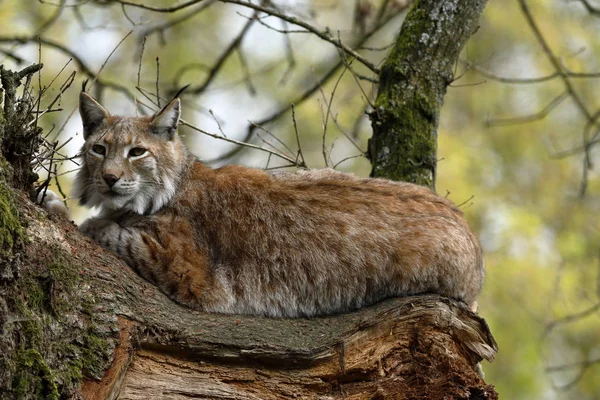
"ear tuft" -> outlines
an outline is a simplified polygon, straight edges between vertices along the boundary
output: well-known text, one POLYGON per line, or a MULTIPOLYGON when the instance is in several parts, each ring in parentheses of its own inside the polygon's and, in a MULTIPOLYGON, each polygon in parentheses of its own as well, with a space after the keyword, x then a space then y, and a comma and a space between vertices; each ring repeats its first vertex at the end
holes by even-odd
POLYGON ((88 94, 85 92, 81 92, 79 100, 79 109, 83 124, 84 132, 84 139, 87 139, 110 115, 101 105, 88 94))
POLYGON ((152 132, 157 135, 171 141, 175 137, 180 117, 180 102, 179 98, 175 98, 161 110, 153 116, 151 124, 153 128, 152 132))

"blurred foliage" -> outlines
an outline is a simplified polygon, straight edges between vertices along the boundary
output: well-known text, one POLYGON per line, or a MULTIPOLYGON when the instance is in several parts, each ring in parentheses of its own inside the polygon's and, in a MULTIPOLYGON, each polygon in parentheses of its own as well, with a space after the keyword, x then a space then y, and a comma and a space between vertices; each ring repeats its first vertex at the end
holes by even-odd
MULTIPOLYGON (((600 181, 597 168, 599 149, 591 150, 585 196, 580 196, 584 169, 583 152, 557 158, 559 152, 581 146, 586 120, 568 97, 544 118, 522 124, 496 124, 503 119, 536 114, 565 90, 560 78, 534 84, 510 84, 496 81, 463 64, 456 66, 457 77, 446 97, 439 134, 438 193, 445 194, 465 211, 485 250, 488 275, 479 306, 501 348, 495 363, 483 365, 488 379, 505 399, 600 399, 600 378, 600 355, 600 314, 596 306, 600 301, 600 181)), ((42 36, 68 46, 94 73, 101 69, 100 81, 123 86, 130 94, 96 84, 92 92, 115 114, 151 112, 143 107, 135 108, 134 96, 147 105, 152 103, 136 90, 139 62, 141 58, 140 85, 148 93, 156 92, 157 60, 160 72, 159 91, 165 97, 188 82, 197 88, 207 76, 207 71, 253 15, 252 11, 217 2, 199 14, 170 28, 161 25, 179 19, 184 13, 160 14, 127 7, 96 5, 84 2, 78 7, 65 7, 42 36), (130 30, 134 31, 103 66, 109 54, 130 30)), ((204 130, 242 140, 251 121, 260 121, 316 83, 337 61, 338 50, 307 33, 282 34, 266 27, 296 29, 271 17, 255 23, 242 43, 243 54, 233 53, 207 89, 199 95, 184 94, 184 119, 204 130), (293 50, 293 64, 286 56, 288 38, 293 50), (245 78, 245 61, 250 71, 250 80, 245 78)), ((253 143, 296 154, 298 140, 309 168, 330 166, 368 176, 371 167, 364 157, 345 159, 364 152, 371 131, 365 111, 377 88, 343 68, 307 101, 296 103, 294 120, 289 110, 282 118, 257 130, 253 143), (273 135, 290 147, 286 151, 273 135), (343 133, 354 138, 354 145, 343 133)), ((467 45, 463 58, 492 74, 508 78, 530 78, 551 75, 554 71, 526 21, 517 1, 489 1, 478 32, 467 45)), ((579 1, 533 0, 528 3, 539 28, 555 54, 572 72, 600 71, 600 18, 589 14, 579 1)), ((34 41, 26 45, 6 39, 33 35, 57 12, 51 2, 0 0, 0 48, 22 58, 26 64, 38 61, 40 48, 34 41)), ((353 24, 354 1, 301 0, 277 2, 288 12, 322 29, 326 26, 343 40, 351 43, 358 35, 353 24)), ((60 131, 61 142, 73 138, 62 150, 73 156, 82 142, 75 101, 82 81, 88 77, 81 73, 60 102, 61 112, 50 112, 42 120, 50 136, 60 131)), ((190 149, 204 160, 214 160, 236 146, 181 128, 190 149)), ((402 16, 395 18, 365 44, 362 54, 379 64, 401 24, 402 16)), ((70 57, 46 45, 41 45, 41 60, 45 65, 40 81, 47 86, 70 57)), ((593 113, 600 104, 600 78, 572 79, 574 88, 593 113)), ((243 163, 259 167, 285 165, 261 151, 247 150, 212 164, 243 163)), ((62 82, 79 65, 72 60, 55 82, 62 82)), ((18 60, 0 52, 0 62, 14 67, 18 60)), ((68 191, 72 174, 61 177, 62 188, 68 191)), ((356 61, 351 65, 355 73, 369 75, 356 61)), ((77 222, 86 216, 72 203, 77 222)), ((59 92, 57 83, 46 92, 49 98, 59 92)), ((66 162, 61 170, 70 171, 77 165, 66 162)), ((144 1, 152 5, 171 4, 166 1, 144 1)))

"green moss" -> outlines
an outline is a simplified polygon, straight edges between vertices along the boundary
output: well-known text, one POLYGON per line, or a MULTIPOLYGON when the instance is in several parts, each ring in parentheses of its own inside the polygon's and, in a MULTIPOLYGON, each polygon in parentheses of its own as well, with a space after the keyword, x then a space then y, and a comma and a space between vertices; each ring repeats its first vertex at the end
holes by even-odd
POLYGON ((64 290, 68 292, 75 288, 80 279, 77 269, 77 267, 69 263, 65 257, 63 249, 56 247, 51 247, 51 257, 48 264, 48 269, 49 273, 53 279, 60 282, 64 290))
POLYGON ((114 345, 108 337, 111 332, 97 327, 95 321, 86 315, 86 310, 92 311, 95 306, 93 295, 81 289, 82 279, 77 265, 71 261, 72 257, 60 245, 43 250, 43 254, 37 254, 33 251, 23 251, 22 245, 26 238, 24 224, 17 207, 14 186, 27 192, 36 176, 32 173, 30 160, 26 157, 15 157, 15 154, 27 154, 38 147, 41 131, 39 127, 21 127, 20 122, 32 120, 33 116, 18 114, 27 109, 17 106, 4 116, 0 109, 0 262, 14 267, 12 277, 8 285, 3 285, 2 307, 8 307, 9 323, 3 323, 0 344, 0 398, 33 399, 49 399, 70 398, 84 377, 101 378, 104 369, 108 366, 114 345))
POLYGON ((65 294, 70 294, 75 290, 80 278, 77 271, 77 267, 67 262, 62 249, 55 247, 51 249, 51 256, 47 266, 47 270, 48 276, 41 283, 46 286, 46 302, 45 306, 52 312, 55 317, 60 318, 67 312, 72 311, 73 305, 70 300, 65 294), (58 295, 53 295, 47 292, 51 290, 58 295))
POLYGON ((106 361, 110 358, 111 352, 109 351, 110 347, 105 339, 98 336, 89 330, 84 336, 83 350, 80 361, 82 373, 90 377, 97 378, 101 378, 106 365, 106 361))
POLYGON ((29 318, 21 324, 21 328, 20 330, 27 339, 29 345, 36 348, 43 348, 43 341, 44 333, 43 328, 41 322, 36 315, 29 311, 24 314, 25 318, 29 318))
POLYGON ((390 67, 400 67, 404 66, 410 68, 405 61, 406 57, 410 57, 410 52, 414 51, 416 45, 420 40, 423 33, 431 30, 430 25, 435 23, 426 15, 424 10, 418 6, 418 1, 413 4, 413 7, 407 16, 401 28, 400 34, 397 36, 395 44, 386 60, 381 72, 381 76, 384 80, 386 76, 385 70, 387 66, 388 72, 390 67))
POLYGON ((55 355, 53 361, 45 360, 42 354, 44 347, 43 340, 49 333, 45 331, 45 326, 52 324, 50 319, 47 325, 35 318, 21 324, 20 330, 27 343, 27 348, 19 350, 16 355, 9 358, 17 360, 10 369, 14 371, 12 385, 12 392, 17 399, 57 399, 62 396, 67 396, 86 377, 96 379, 100 379, 110 360, 111 346, 105 339, 97 335, 92 328, 88 328, 74 341, 70 338, 63 340, 55 338, 48 341, 51 347, 48 353, 55 355))
POLYGON ((40 270, 29 275, 21 276, 17 284, 23 297, 14 298, 12 304, 20 320, 16 328, 20 333, 20 344, 11 357, 7 355, 7 360, 18 360, 4 366, 12 372, 11 391, 17 399, 51 399, 68 397, 85 377, 99 379, 109 363, 113 345, 99 333, 93 321, 84 318, 84 326, 75 326, 68 332, 54 332, 51 327, 60 326, 57 322, 77 313, 81 313, 83 305, 94 303, 89 294, 76 290, 81 281, 76 264, 72 264, 61 247, 51 247, 47 263, 40 265, 40 270))
POLYGON ((77 267, 67 262, 62 249, 55 247, 50 247, 50 256, 47 264, 43 266, 42 272, 37 275, 31 275, 22 277, 19 281, 19 286, 22 288, 20 292, 26 294, 24 301, 26 305, 25 309, 18 310, 23 313, 30 309, 40 313, 50 311, 55 318, 61 318, 64 314, 73 310, 73 303, 70 298, 72 293, 81 278, 77 272, 77 267))
POLYGON ((63 359, 54 373, 63 391, 77 386, 80 381, 85 377, 96 379, 101 378, 110 358, 110 346, 106 340, 93 333, 92 329, 88 329, 81 338, 81 343, 77 345, 70 343, 58 343, 56 352, 62 355, 63 359))
POLYGON ((408 100, 396 97, 392 94, 380 94, 377 100, 374 118, 374 128, 378 133, 369 143, 369 150, 373 164, 373 176, 411 182, 426 186, 433 186, 437 144, 435 126, 432 122, 436 115, 436 98, 429 96, 428 90, 420 90, 414 97, 408 100), (399 108, 398 104, 404 105, 399 108))
POLYGON ((17 357, 17 373, 13 380, 13 391, 17 399, 32 398, 48 399, 55 400, 59 399, 59 393, 57 384, 52 371, 38 350, 33 348, 19 351, 17 357))
POLYGON ((14 204, 14 197, 8 185, 0 177, 0 254, 11 254, 14 246, 20 241, 24 239, 24 231, 19 216, 18 212, 14 204))
POLYGON ((29 277, 27 277, 22 280, 22 284, 26 287, 27 293, 26 301, 29 309, 33 309, 38 311, 43 309, 49 298, 49 293, 45 289, 38 279, 36 279, 29 277))

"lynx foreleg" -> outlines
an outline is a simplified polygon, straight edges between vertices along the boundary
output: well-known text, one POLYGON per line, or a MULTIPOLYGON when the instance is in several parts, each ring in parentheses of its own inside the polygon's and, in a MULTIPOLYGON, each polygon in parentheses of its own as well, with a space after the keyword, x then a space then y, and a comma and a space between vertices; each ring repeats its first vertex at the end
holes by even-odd
POLYGON ((123 227, 110 219, 92 218, 87 220, 80 226, 80 230, 97 242, 103 247, 115 253, 140 275, 156 285, 165 293, 178 302, 200 309, 213 304, 217 297, 213 286, 214 280, 209 271, 209 262, 206 252, 189 243, 189 235, 180 236, 185 232, 186 228, 180 224, 160 224, 164 228, 155 230, 151 233, 137 227, 123 227), (170 231, 178 228, 178 234, 170 231))

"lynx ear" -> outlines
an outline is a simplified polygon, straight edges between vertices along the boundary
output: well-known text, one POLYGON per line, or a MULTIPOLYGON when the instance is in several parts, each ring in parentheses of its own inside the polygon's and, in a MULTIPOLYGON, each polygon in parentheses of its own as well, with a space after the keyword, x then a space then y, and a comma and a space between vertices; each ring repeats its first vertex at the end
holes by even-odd
POLYGON ((166 139, 171 140, 175 137, 180 116, 180 102, 179 98, 175 98, 161 110, 153 116, 151 124, 153 133, 166 139))
POLYGON ((111 115, 95 100, 91 96, 85 92, 81 92, 79 100, 79 109, 83 124, 83 131, 84 139, 86 139, 102 124, 104 120, 111 115))

